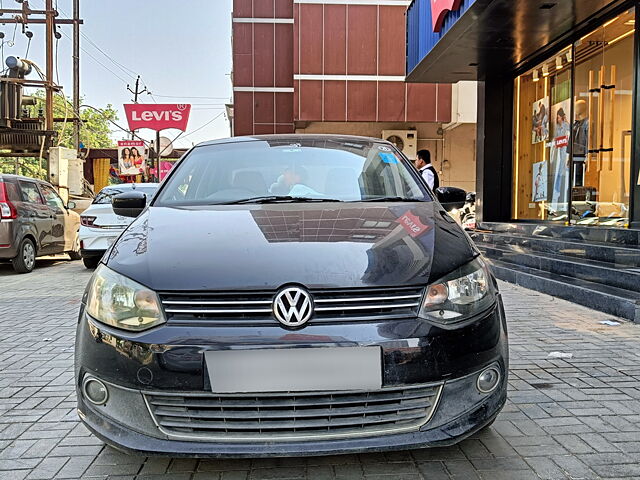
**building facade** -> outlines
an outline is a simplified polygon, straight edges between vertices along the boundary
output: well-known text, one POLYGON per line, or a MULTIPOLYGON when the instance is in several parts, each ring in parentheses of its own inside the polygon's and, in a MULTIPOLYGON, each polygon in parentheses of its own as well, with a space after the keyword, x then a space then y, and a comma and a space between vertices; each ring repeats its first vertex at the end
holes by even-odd
POLYGON ((638 97, 639 86, 637 17, 640 10, 637 1, 587 0, 572 2, 544 0, 414 0, 408 11, 407 80, 419 82, 479 80, 477 188, 479 196, 478 215, 480 220, 496 222, 538 222, 599 227, 640 228, 640 134, 636 127, 639 118, 638 97))
POLYGON ((234 0, 233 17, 233 135, 248 135, 282 133, 334 133, 390 138, 412 159, 420 148, 429 148, 444 183, 473 189, 475 176, 475 117, 460 119, 452 105, 454 87, 448 83, 405 83, 406 53, 406 18, 407 0, 234 0))

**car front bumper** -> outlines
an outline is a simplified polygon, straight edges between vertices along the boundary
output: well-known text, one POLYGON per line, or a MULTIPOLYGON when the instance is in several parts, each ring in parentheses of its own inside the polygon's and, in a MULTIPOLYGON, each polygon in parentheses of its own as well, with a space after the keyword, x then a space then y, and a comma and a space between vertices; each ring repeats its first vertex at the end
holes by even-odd
POLYGON ((391 450, 450 445, 458 442, 492 422, 506 401, 508 358, 506 324, 500 299, 495 309, 472 323, 455 330, 445 330, 416 318, 358 325, 310 325, 297 333, 294 340, 281 340, 279 346, 273 342, 291 332, 275 326, 262 330, 262 336, 239 327, 177 328, 166 325, 142 333, 130 334, 108 328, 89 319, 81 312, 76 341, 76 381, 79 416, 88 428, 104 441, 118 449, 137 454, 206 457, 299 456, 391 450), (231 333, 235 338, 232 343, 259 348, 281 346, 286 342, 288 347, 331 346, 377 345, 381 347, 383 360, 383 389, 421 385, 433 386, 439 389, 438 397, 426 423, 406 431, 356 435, 346 434, 333 439, 319 434, 316 438, 296 439, 259 439, 193 438, 160 428, 149 404, 149 396, 179 394, 206 395, 209 388, 203 351, 227 347, 231 333), (80 386, 87 375, 97 378, 107 386, 109 397, 104 406, 90 403, 80 386), (477 389, 478 374, 491 366, 498 367, 501 377, 498 386, 488 394, 477 389))

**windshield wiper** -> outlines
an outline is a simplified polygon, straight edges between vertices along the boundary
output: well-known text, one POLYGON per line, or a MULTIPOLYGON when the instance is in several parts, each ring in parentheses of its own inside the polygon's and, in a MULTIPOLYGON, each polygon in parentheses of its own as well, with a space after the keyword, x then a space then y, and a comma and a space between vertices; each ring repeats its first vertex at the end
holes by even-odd
POLYGON ((256 203, 273 203, 286 202, 290 203, 307 202, 342 202, 342 200, 327 198, 315 198, 281 195, 272 195, 270 196, 262 196, 243 199, 226 202, 221 202, 216 204, 226 205, 256 203))
POLYGON ((356 202, 422 202, 423 200, 396 196, 394 197, 391 196, 387 197, 378 197, 359 200, 356 202))

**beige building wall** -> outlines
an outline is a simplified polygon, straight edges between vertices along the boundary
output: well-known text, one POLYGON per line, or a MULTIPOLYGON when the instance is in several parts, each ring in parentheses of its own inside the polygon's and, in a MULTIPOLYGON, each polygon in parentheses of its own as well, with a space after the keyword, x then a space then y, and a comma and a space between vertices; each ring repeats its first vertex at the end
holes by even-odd
POLYGON ((475 184, 476 124, 464 124, 449 130, 443 131, 440 123, 396 123, 374 122, 310 122, 303 128, 296 128, 296 133, 335 134, 355 135, 368 137, 381 138, 383 130, 416 130, 418 139, 417 149, 427 149, 431 151, 432 162, 439 173, 441 181, 441 186, 455 186, 470 191, 475 191, 475 184))

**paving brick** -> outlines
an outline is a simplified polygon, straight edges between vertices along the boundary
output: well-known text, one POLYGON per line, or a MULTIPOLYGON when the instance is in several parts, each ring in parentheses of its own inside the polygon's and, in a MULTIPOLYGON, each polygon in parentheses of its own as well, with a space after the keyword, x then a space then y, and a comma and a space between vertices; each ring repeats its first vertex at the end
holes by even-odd
POLYGON ((73 367, 74 318, 89 274, 79 262, 60 262, 49 268, 36 270, 25 283, 11 284, 18 277, 3 274, 4 265, 0 265, 0 479, 22 480, 26 478, 137 480, 247 480, 252 479, 375 480, 479 480, 640 478, 635 460, 640 452, 640 369, 637 355, 640 338, 640 327, 624 322, 614 329, 604 329, 596 322, 612 317, 517 287, 502 285, 510 331, 511 351, 510 393, 508 402, 492 428, 479 432, 457 446, 409 451, 325 456, 321 457, 206 460, 134 457, 105 447, 76 418, 73 367), (548 359, 549 351, 570 351, 575 355, 567 361, 548 359), (26 330, 14 333, 25 317, 31 319, 26 330), (9 284, 15 293, 7 294, 9 284))

